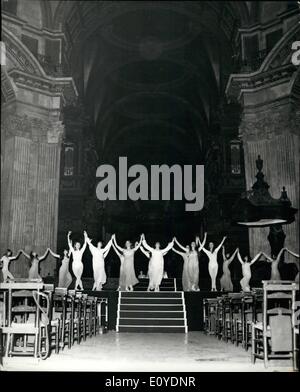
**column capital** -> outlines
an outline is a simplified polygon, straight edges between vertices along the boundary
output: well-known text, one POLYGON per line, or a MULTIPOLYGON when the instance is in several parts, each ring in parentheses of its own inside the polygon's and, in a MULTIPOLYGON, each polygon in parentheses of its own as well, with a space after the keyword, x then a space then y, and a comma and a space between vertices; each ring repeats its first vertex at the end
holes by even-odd
POLYGON ((13 136, 17 136, 26 138, 31 140, 34 142, 45 142, 50 144, 59 143, 61 142, 64 134, 64 127, 61 121, 54 119, 53 120, 27 116, 28 115, 19 115, 15 113, 4 116, 1 121, 1 126, 5 133, 5 137, 8 138, 13 136))

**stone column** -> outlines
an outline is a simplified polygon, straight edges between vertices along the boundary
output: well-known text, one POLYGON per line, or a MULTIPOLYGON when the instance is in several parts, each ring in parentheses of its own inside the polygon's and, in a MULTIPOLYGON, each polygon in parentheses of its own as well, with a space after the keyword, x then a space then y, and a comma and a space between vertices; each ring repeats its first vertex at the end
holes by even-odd
MULTIPOLYGON (((22 114, 13 113, 5 116, 2 121, 1 128, 4 135, 2 149, 3 162, 1 188, 1 251, 8 247, 15 252, 22 247, 29 253, 32 249, 40 255, 49 247, 55 251, 56 245, 58 206, 60 156, 61 141, 63 133, 63 127, 60 121, 52 120, 48 117, 38 117, 22 114)), ((28 271, 28 264, 23 257, 11 263, 11 271, 17 277, 27 277, 28 271)), ((50 255, 46 260, 41 262, 41 276, 53 275, 56 263, 50 255)))
MULTIPOLYGON (((263 110, 245 110, 240 128, 240 134, 243 141, 244 151, 246 181, 247 189, 251 189, 254 182, 257 171, 255 162, 259 154, 264 162, 263 172, 265 176, 265 180, 270 186, 270 194, 275 198, 280 198, 282 186, 285 186, 293 207, 299 208, 299 161, 297 157, 299 156, 299 133, 300 123, 297 124, 297 116, 290 105, 287 103, 283 105, 264 106, 263 110)), ((269 232, 269 228, 254 228, 249 230, 249 236, 251 256, 253 256, 260 251, 264 251, 270 255, 270 247, 267 238, 269 232)), ((295 222, 289 225, 283 225, 283 229, 286 234, 285 246, 294 251, 298 252, 299 246, 299 213, 297 213, 295 222)))

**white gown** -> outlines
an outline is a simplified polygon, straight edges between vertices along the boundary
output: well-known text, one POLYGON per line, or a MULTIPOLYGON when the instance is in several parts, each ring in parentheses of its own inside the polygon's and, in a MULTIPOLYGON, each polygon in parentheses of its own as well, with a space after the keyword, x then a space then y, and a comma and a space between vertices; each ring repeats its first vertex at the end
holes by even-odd
POLYGON ((125 287, 132 286, 133 286, 139 282, 137 278, 136 277, 134 266, 134 255, 135 251, 132 249, 124 249, 123 254, 124 256, 123 269, 122 273, 125 275, 122 277, 122 281, 124 281, 125 287))
POLYGON ((189 262, 188 266, 189 278, 192 286, 195 286, 195 288, 198 288, 199 280, 199 264, 198 255, 197 251, 191 251, 189 254, 189 262))
POLYGON ((92 261, 94 276, 94 280, 97 287, 97 289, 100 284, 103 284, 102 285, 106 283, 107 278, 105 270, 104 257, 104 249, 100 249, 93 246, 89 248, 93 256, 92 261))
POLYGON ((150 258, 148 271, 149 277, 149 284, 150 288, 153 288, 160 285, 163 278, 164 270, 164 263, 163 252, 160 250, 154 250, 156 249, 152 250, 152 257, 150 258))

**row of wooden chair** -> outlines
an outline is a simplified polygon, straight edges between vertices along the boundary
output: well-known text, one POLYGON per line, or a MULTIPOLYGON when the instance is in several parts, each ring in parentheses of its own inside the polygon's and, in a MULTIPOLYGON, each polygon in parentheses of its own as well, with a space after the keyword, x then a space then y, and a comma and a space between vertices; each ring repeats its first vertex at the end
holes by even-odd
POLYGON ((230 341, 236 345, 240 345, 247 351, 251 346, 251 355, 252 361, 254 364, 257 357, 263 359, 267 368, 269 359, 282 358, 292 358, 294 370, 298 368, 298 350, 299 330, 297 316, 299 309, 299 304, 296 300, 299 287, 298 283, 287 281, 263 281, 263 289, 253 289, 252 292, 243 293, 230 293, 214 298, 204 299, 204 329, 205 333, 213 335, 227 342, 230 341))
POLYGON ((106 332, 108 328, 108 298, 101 298, 62 288, 55 288, 51 285, 46 285, 41 282, 32 282, 13 282, 0 284, 0 301, 1 306, 0 326, 3 336, 3 351, 5 357, 20 356, 32 356, 36 358, 45 359, 53 352, 58 353, 66 347, 71 348, 74 343, 80 343, 100 332, 106 332))

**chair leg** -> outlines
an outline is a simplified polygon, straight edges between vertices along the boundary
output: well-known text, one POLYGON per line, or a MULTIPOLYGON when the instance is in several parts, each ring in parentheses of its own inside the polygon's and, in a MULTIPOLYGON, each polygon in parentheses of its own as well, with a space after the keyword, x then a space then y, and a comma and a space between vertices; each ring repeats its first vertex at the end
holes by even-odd
POLYGON ((264 359, 264 365, 266 369, 268 366, 268 352, 267 341, 267 337, 265 332, 263 332, 263 343, 264 359))
MULTIPOLYGON (((251 346, 252 349, 251 358, 252 363, 255 364, 255 357, 256 359, 255 352, 256 349, 255 344, 255 330, 254 325, 252 325, 252 330, 251 339, 252 343, 251 346)), ((247 343, 246 344, 247 346, 247 343)))

